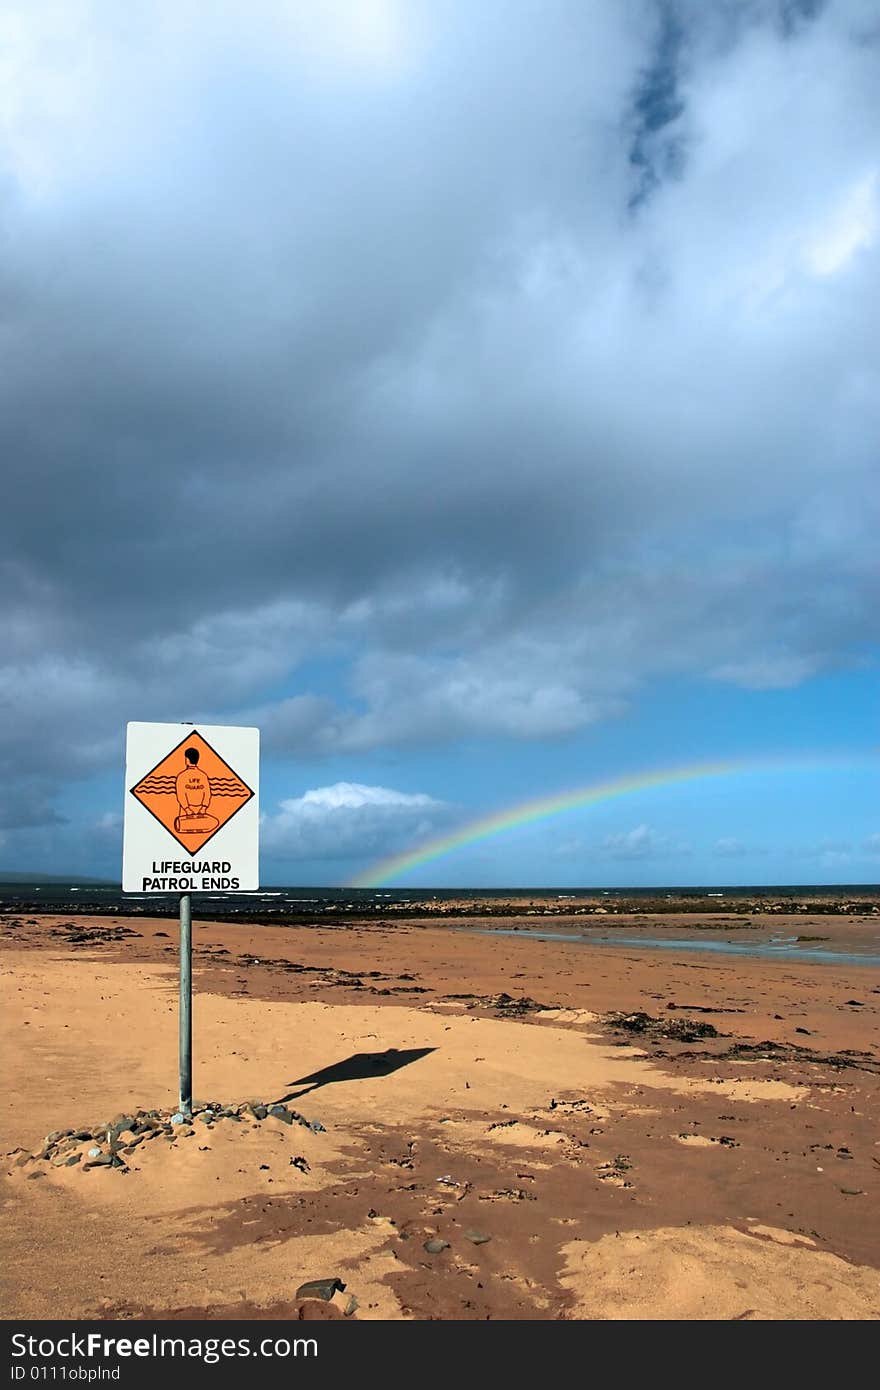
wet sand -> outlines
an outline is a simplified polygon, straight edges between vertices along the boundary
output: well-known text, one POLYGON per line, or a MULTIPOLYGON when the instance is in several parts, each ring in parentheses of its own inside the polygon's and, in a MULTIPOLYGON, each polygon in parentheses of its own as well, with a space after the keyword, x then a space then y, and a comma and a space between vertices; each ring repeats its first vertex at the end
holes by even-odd
MULTIPOLYGON (((253 1113, 194 1124, 191 1134, 128 1145, 120 1168, 69 1166, 43 1143, 49 1132, 92 1129, 117 1115, 174 1110, 177 1074, 177 924, 147 917, 23 917, 0 915, 3 994, 4 1317, 296 1317, 315 1308, 295 1296, 303 1281, 337 1276, 347 1287, 326 1309, 330 1316, 392 1319, 871 1319, 880 1316, 880 972, 867 965, 640 948, 637 934, 742 939, 743 926, 705 916, 614 922, 634 939, 616 947, 535 938, 536 920, 467 917, 467 932, 421 920, 287 928, 194 922, 196 1099, 204 1103, 280 1102, 324 1130, 253 1113)), ((850 916, 753 917, 755 932, 826 937, 831 948, 860 951, 877 935, 877 918, 863 904, 850 916)), ((553 932, 584 932, 584 919, 553 919, 553 932)))

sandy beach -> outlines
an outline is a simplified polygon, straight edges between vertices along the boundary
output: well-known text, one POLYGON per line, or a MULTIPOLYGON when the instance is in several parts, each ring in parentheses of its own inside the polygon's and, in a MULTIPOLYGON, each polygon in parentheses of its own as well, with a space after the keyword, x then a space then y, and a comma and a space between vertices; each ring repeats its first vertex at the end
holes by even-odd
MULTIPOLYGON (((681 1319, 873 1319, 880 1316, 880 976, 868 964, 717 955, 701 950, 536 940, 534 918, 445 920, 283 927, 194 921, 194 1081, 200 1112, 191 1125, 169 1125, 177 1100, 177 922, 147 917, 0 915, 3 994, 3 1316, 28 1318, 681 1319), (328 1301, 296 1297, 307 1281, 336 1278, 346 1287, 328 1301)), ((877 924, 864 906, 850 916, 776 916, 755 928, 822 938, 829 949, 858 949, 877 924)), ((670 931, 694 939, 694 921, 642 916, 630 924, 647 937, 670 931)), ((706 940, 736 939, 734 925, 700 918, 706 940)), ((584 924, 555 920, 560 935, 584 924)))

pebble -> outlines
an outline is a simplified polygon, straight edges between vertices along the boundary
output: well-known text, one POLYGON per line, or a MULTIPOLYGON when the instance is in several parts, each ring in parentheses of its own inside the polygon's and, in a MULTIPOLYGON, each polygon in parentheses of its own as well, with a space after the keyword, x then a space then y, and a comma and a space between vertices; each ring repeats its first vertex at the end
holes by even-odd
POLYGON ((432 1254, 440 1254, 443 1250, 451 1248, 449 1242, 438 1238, 433 1238, 424 1242, 424 1248, 427 1253, 432 1254))
POLYGON ((90 1158, 96 1158, 101 1155, 103 1151, 100 1147, 91 1147, 87 1152, 87 1156, 90 1158))
POLYGON ((316 1134, 326 1132, 325 1127, 317 1120, 309 1121, 303 1116, 294 1111, 295 1117, 299 1124, 316 1134))
POLYGON ((466 1230, 464 1233, 466 1238, 472 1243, 476 1245, 481 1245, 489 1242, 491 1238, 488 1234, 475 1230, 466 1230))

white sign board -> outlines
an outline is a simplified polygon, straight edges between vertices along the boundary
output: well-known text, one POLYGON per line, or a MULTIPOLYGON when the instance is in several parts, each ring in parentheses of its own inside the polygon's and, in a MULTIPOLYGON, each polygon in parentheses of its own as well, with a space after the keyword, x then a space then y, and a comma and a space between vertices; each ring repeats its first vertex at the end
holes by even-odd
POLYGON ((258 842, 259 828, 259 730, 255 728, 132 722, 127 725, 127 734, 122 891, 142 893, 235 892, 259 888, 258 842))

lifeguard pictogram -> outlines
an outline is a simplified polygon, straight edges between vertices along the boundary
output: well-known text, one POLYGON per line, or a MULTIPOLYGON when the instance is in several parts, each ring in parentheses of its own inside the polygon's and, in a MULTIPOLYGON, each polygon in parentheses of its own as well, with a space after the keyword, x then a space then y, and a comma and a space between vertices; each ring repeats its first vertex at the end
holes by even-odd
POLYGON ((129 791, 163 826, 182 848, 190 854, 196 853, 254 796, 252 790, 198 732, 193 730, 129 791))

